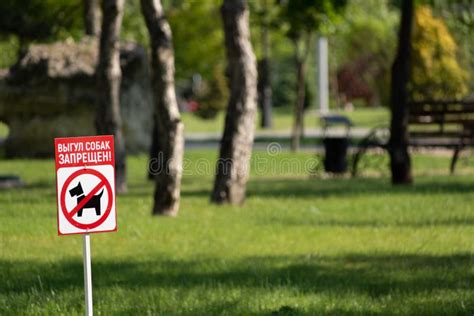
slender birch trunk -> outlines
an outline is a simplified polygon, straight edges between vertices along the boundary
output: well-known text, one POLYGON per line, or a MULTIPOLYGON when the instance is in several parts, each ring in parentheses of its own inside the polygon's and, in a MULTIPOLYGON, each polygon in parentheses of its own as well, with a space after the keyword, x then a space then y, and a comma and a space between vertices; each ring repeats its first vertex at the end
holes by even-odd
POLYGON ((247 4, 245 0, 224 0, 221 10, 223 20, 227 61, 227 73, 229 80, 231 94, 228 103, 224 130, 222 138, 219 157, 216 168, 216 174, 213 191, 211 197, 211 201, 218 204, 222 203, 241 204, 245 201, 246 185, 249 175, 250 163, 254 134, 254 123, 257 106, 257 73, 255 56, 250 42, 249 15, 247 4))
POLYGON ((175 216, 179 213, 180 192, 184 146, 183 126, 176 98, 174 79, 175 72, 174 57, 171 28, 164 16, 163 8, 160 0, 141 0, 142 12, 144 16, 149 33, 151 45, 152 79, 152 85, 154 94, 155 112, 154 142, 158 153, 156 160, 158 168, 155 175, 156 184, 154 198, 153 214, 175 216))
POLYGON ((122 20, 124 0, 104 0, 102 5, 103 17, 100 41, 99 58, 97 70, 98 98, 98 105, 96 119, 96 129, 98 134, 110 134, 114 135, 115 141, 115 157, 116 189, 117 193, 124 193, 127 191, 126 178, 126 162, 125 141, 122 130, 122 120, 120 112, 120 86, 121 82, 120 53, 120 44, 119 40, 122 20))

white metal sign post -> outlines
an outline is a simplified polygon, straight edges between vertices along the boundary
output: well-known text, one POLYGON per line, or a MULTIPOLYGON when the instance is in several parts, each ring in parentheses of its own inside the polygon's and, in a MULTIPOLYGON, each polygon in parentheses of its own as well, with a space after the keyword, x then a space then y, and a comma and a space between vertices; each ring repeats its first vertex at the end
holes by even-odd
POLYGON ((90 233, 107 232, 117 231, 115 203, 115 181, 114 140, 112 135, 105 136, 97 136, 62 138, 55 138, 57 202, 58 235, 83 234, 83 242, 84 283, 85 293, 85 313, 89 316, 93 315, 90 233))
POLYGON ((91 263, 90 234, 83 234, 83 253, 84 275, 85 297, 85 307, 86 315, 93 315, 93 310, 92 287, 91 263))

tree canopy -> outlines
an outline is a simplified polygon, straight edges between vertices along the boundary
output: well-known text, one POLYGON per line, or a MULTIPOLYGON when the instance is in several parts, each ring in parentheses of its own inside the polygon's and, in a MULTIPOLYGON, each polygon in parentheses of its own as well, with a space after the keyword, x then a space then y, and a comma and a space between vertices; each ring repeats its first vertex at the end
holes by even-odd
POLYGON ((81 28, 82 22, 81 15, 77 13, 81 11, 81 2, 74 0, 2 0, 0 3, 0 33, 4 35, 16 35, 21 41, 42 40, 46 40, 54 38, 63 37, 66 35, 77 34, 81 28))
POLYGON ((330 31, 332 26, 331 22, 337 19, 342 10, 347 5, 347 0, 291 0, 284 3, 282 7, 282 15, 283 21, 287 23, 287 35, 293 39, 299 39, 305 34, 312 33, 316 31, 326 33, 330 31))

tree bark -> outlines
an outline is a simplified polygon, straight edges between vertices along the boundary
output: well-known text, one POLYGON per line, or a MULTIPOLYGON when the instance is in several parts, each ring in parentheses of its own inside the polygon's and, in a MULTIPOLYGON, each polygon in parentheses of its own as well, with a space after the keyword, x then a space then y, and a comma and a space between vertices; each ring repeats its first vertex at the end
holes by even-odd
POLYGON ((300 147, 300 142, 303 131, 304 108, 305 94, 305 86, 306 60, 297 60, 297 97, 295 102, 294 111, 294 120, 292 132, 291 150, 294 152, 298 151, 300 147))
POLYGON ((272 91, 270 79, 270 62, 268 58, 262 58, 258 63, 258 96, 259 106, 261 113, 260 127, 267 129, 272 128, 272 91))
POLYGON ((227 73, 229 80, 231 94, 228 103, 224 130, 221 142, 220 153, 216 168, 216 174, 211 201, 217 203, 243 204, 245 198, 246 184, 248 179, 250 166, 250 158, 252 150, 254 133, 254 122, 256 111, 257 87, 257 73, 255 57, 250 41, 249 16, 246 0, 224 0, 221 10, 223 21, 225 37, 225 43, 227 62, 227 73))
POLYGON ((414 8, 413 0, 403 0, 402 4, 400 28, 398 39, 398 48, 396 57, 392 66, 391 91, 390 106, 391 104, 391 134, 389 142, 390 163, 392 176, 392 184, 408 184, 412 183, 411 164, 408 148, 409 139, 408 130, 408 90, 407 85, 410 73, 411 38, 413 14, 414 8))
POLYGON ((159 157, 160 153, 159 142, 159 137, 158 122, 156 116, 157 115, 153 115, 153 126, 151 138, 152 142, 151 143, 149 154, 148 175, 148 179, 151 180, 155 180, 155 177, 159 168, 159 165, 156 157, 159 157))
POLYGON ((99 36, 100 32, 100 5, 99 0, 84 0, 84 12, 83 17, 84 15, 85 34, 91 36, 99 36))
POLYGON ((304 41, 303 46, 303 50, 302 55, 298 53, 299 40, 297 39, 294 40, 295 52, 295 57, 297 72, 297 95, 294 106, 294 121, 292 130, 291 149, 294 152, 299 151, 301 138, 303 134, 304 122, 304 109, 306 89, 305 83, 306 79, 307 62, 310 46, 311 45, 310 38, 311 38, 309 34, 304 41))
POLYGON ((154 130, 158 156, 154 157, 158 168, 155 173, 156 188, 155 186, 153 215, 163 215, 176 216, 179 209, 182 168, 184 146, 183 127, 176 98, 174 79, 175 70, 171 28, 164 16, 163 8, 160 0, 141 0, 142 12, 145 18, 151 41, 152 77, 152 84, 154 95, 156 123, 154 130))
POLYGON ((124 0, 104 0, 102 5, 103 17, 99 53, 99 58, 97 70, 98 90, 98 104, 96 120, 96 128, 98 134, 112 134, 115 138, 115 159, 116 189, 117 193, 124 193, 127 191, 126 180, 126 163, 125 142, 122 130, 122 121, 120 111, 120 94, 121 74, 119 50, 120 43, 119 41, 123 11, 124 0))
MULTIPOLYGON (((261 110, 261 117, 260 126, 263 128, 272 128, 272 99, 271 76, 270 48, 269 29, 268 22, 264 21, 261 27, 262 36, 263 58, 258 63, 258 90, 259 106, 261 110)), ((267 0, 263 0, 263 14, 267 19, 268 11, 268 5, 267 0)))

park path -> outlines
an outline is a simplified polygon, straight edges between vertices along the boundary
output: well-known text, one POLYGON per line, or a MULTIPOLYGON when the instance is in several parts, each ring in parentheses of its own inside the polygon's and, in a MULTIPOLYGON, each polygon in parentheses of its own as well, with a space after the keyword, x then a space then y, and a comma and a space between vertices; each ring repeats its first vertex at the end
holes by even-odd
MULTIPOLYGON (((291 130, 259 130, 255 132, 255 140, 254 148, 266 148, 269 144, 274 143, 280 144, 282 148, 289 148, 291 140, 291 130)), ((186 148, 214 148, 218 147, 221 137, 221 132, 190 132, 185 134, 185 140, 186 148)), ((314 149, 316 145, 314 143, 319 142, 324 137, 325 133, 322 128, 306 128, 304 134, 304 138, 309 140, 310 144, 306 143, 302 143, 301 147, 304 149, 314 149)), ((370 130, 369 128, 350 128, 348 135, 349 137, 355 139, 359 139, 367 135, 370 130)), ((343 136, 347 135, 347 130, 344 128, 330 128, 326 133, 326 135, 335 136, 343 136)))

